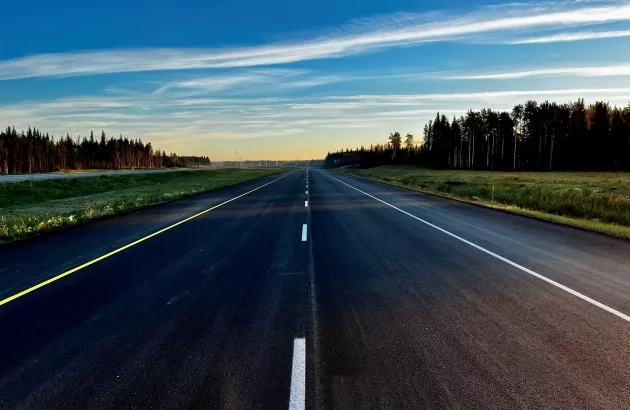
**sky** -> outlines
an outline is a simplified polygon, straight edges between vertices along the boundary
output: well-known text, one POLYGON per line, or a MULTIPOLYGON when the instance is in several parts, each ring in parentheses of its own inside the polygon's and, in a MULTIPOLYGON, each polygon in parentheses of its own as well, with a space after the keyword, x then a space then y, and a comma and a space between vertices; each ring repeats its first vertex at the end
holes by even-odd
POLYGON ((0 126, 14 126, 19 130, 32 126, 57 136, 67 133, 74 137, 89 135, 90 130, 150 141, 156 148, 184 155, 207 155, 213 160, 254 159, 322 159, 328 151, 385 142, 390 132, 411 133, 420 142, 424 125, 439 111, 450 117, 464 114, 469 109, 511 110, 514 105, 528 100, 568 102, 582 96, 587 103, 602 100, 623 107, 630 102, 630 1, 584 0, 504 3, 481 0, 412 1, 408 0, 321 0, 316 2, 232 0, 228 1, 110 0, 106 2, 33 0, 28 2, 2 2, 0 9, 4 28, 0 44, 0 126))

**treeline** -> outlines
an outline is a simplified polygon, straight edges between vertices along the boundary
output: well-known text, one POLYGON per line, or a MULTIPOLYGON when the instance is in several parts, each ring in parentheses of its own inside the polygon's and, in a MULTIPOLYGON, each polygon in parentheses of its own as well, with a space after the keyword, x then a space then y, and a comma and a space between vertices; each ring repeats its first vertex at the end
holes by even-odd
POLYGON ((208 156, 181 156, 180 159, 185 163, 187 167, 208 167, 212 165, 212 163, 208 156))
POLYGON ((89 138, 85 137, 81 140, 72 138, 67 134, 56 140, 47 133, 43 133, 39 130, 29 128, 26 133, 22 132, 18 133, 15 128, 9 127, 0 133, 0 174, 22 174, 87 169, 118 169, 141 168, 184 167, 191 163, 205 165, 211 161, 206 157, 181 157, 173 153, 167 155, 165 151, 155 150, 150 142, 145 144, 140 139, 134 140, 121 136, 117 138, 108 138, 102 131, 99 141, 95 139, 92 131, 89 138))
POLYGON ((367 167, 389 164, 420 164, 441 168, 492 170, 524 170, 539 171, 562 170, 630 170, 630 106, 622 108, 612 107, 607 103, 599 102, 586 106, 582 98, 574 102, 562 104, 546 101, 540 104, 533 100, 516 106, 509 112, 499 112, 488 109, 470 111, 464 116, 450 120, 444 115, 439 114, 424 127, 424 139, 421 145, 415 144, 413 136, 408 134, 404 139, 398 132, 390 134, 388 142, 358 149, 329 153, 326 159, 327 167, 355 165, 367 167))

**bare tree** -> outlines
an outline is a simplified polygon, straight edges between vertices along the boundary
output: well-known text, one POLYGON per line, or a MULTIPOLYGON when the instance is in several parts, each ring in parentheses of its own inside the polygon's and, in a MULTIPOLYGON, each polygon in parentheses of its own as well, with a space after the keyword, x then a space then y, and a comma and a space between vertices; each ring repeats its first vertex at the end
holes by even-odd
POLYGON ((514 107, 512 111, 512 119, 515 125, 514 140, 513 163, 513 170, 516 170, 516 161, 517 141, 521 134, 522 129, 523 111, 523 105, 519 104, 514 107))

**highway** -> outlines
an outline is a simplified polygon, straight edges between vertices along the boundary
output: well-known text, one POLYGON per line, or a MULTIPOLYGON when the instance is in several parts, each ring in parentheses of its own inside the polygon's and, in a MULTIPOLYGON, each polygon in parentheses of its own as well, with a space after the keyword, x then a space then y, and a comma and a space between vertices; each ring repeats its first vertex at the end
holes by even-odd
POLYGON ((630 403, 630 242, 316 169, 300 169, 91 224, 0 247, 0 408, 69 409, 107 408, 344 409, 349 408, 560 409, 629 409, 630 403))

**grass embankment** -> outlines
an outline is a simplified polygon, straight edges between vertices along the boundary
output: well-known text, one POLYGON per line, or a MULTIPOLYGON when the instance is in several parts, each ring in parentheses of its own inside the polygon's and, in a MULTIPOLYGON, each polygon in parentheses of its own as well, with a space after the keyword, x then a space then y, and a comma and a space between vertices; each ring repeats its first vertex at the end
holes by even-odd
POLYGON ((23 238, 30 235, 63 227, 75 225, 110 216, 131 211, 159 203, 221 188, 279 172, 279 168, 260 168, 256 169, 224 169, 181 172, 143 173, 115 176, 102 176, 66 179, 56 179, 28 182, 0 183, 0 243, 23 238))
POLYGON ((630 238, 630 173, 560 172, 549 173, 441 170, 433 170, 412 166, 383 166, 369 169, 346 168, 338 171, 368 178, 389 184, 444 196, 542 219, 623 237, 630 238))

